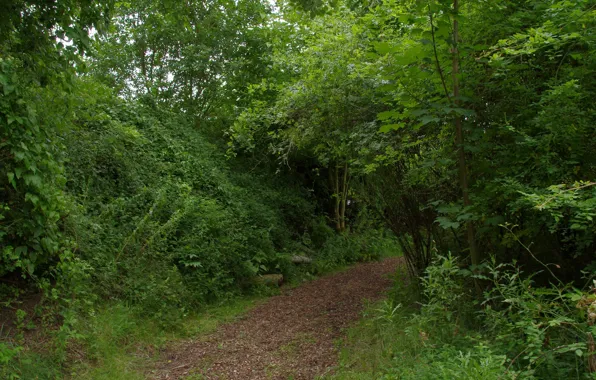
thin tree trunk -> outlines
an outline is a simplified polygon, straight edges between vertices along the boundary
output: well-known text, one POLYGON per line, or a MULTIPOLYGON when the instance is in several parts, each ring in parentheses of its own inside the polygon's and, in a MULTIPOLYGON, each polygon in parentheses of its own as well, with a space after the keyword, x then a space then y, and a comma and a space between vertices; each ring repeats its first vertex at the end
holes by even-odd
MULTIPOLYGON (((464 208, 472 205, 469 195, 469 184, 467 170, 466 159, 464 149, 464 140, 461 115, 457 115, 455 118, 456 142, 458 152, 459 174, 460 186, 462 191, 464 208)), ((453 6, 454 8, 453 35, 452 57, 453 65, 452 75, 453 83, 453 94, 455 104, 459 106, 459 66, 458 51, 459 27, 457 18, 459 11, 459 0, 454 0, 453 6)), ((477 249, 475 239, 475 230, 471 221, 467 221, 467 237, 472 265, 479 265, 480 259, 477 249)))
POLYGON ((334 193, 335 199, 335 205, 334 210, 335 214, 336 230, 341 233, 340 209, 340 202, 341 202, 339 190, 339 170, 337 166, 336 166, 334 170, 334 177, 335 195, 334 193))
POLYGON ((344 165, 343 180, 342 185, 340 213, 340 227, 342 233, 346 230, 346 225, 345 214, 347 202, 348 184, 348 167, 347 162, 344 165))

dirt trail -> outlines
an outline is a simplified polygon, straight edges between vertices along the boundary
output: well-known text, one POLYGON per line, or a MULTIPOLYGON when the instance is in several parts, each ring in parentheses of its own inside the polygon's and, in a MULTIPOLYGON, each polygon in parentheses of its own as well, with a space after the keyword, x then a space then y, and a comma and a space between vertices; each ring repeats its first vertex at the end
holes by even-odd
POLYGON ((196 378, 219 379, 312 379, 327 372, 336 364, 337 358, 336 340, 342 336, 342 331, 358 320, 365 300, 378 300, 391 285, 389 278, 401 261, 398 257, 378 262, 360 264, 342 272, 320 278, 296 288, 286 290, 253 309, 239 320, 220 326, 213 334, 167 349, 152 376, 159 379, 178 379, 194 374, 201 374, 196 378))

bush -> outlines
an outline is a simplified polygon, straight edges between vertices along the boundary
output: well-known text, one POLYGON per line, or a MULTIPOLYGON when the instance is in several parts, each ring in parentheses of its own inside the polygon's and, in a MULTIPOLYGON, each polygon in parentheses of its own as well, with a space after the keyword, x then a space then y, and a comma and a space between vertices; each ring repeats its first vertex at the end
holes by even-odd
POLYGON ((331 235, 325 242, 317 253, 315 258, 319 267, 319 271, 324 271, 339 266, 346 265, 357 262, 362 262, 376 260, 380 259, 381 257, 396 256, 401 252, 398 243, 392 234, 388 231, 371 229, 361 233, 331 235))
POLYGON ((552 378, 567 378, 570 373, 587 373, 588 340, 592 339, 585 312, 578 312, 576 305, 582 294, 563 284, 547 288, 535 287, 531 276, 525 276, 521 270, 513 264, 486 263, 481 273, 474 275, 467 270, 458 268, 456 260, 450 256, 440 258, 428 269, 424 282, 424 294, 427 299, 418 317, 419 323, 429 329, 432 339, 443 345, 453 344, 459 349, 465 349, 467 340, 490 342, 490 349, 498 355, 506 357, 507 374, 513 371, 523 377, 552 378), (474 286, 472 280, 490 282, 479 303, 472 296, 474 286))
POLYGON ((586 373, 588 367, 585 361, 589 351, 588 342, 593 339, 587 316, 587 308, 582 308, 578 301, 584 299, 591 299, 593 296, 574 290, 569 286, 560 285, 547 288, 541 287, 535 288, 531 276, 525 276, 520 269, 511 264, 496 265, 494 262, 487 266, 488 274, 487 279, 491 280, 491 288, 485 292, 480 313, 486 335, 491 338, 493 348, 510 357, 509 364, 512 368, 516 368, 525 376, 534 376, 540 378, 566 378, 572 373, 586 373))
POLYGON ((314 207, 307 194, 300 186, 280 176, 273 178, 265 167, 247 173, 241 163, 230 162, 192 126, 192 121, 185 116, 117 99, 105 88, 95 83, 81 81, 78 96, 87 100, 77 103, 75 127, 63 134, 66 151, 66 192, 70 211, 65 221, 66 234, 76 243, 75 258, 89 266, 90 282, 95 285, 91 292, 105 298, 127 301, 159 319, 166 321, 204 303, 232 297, 245 289, 256 275, 287 270, 282 253, 302 236, 314 217, 314 207))

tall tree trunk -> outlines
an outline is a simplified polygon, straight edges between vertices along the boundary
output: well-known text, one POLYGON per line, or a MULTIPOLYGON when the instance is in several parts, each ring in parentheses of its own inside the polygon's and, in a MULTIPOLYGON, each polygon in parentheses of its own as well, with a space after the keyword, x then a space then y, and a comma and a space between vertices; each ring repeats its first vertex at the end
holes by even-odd
MULTIPOLYGON (((458 115, 455 118, 456 142, 458 152, 459 174, 460 187, 462 191, 464 208, 472 205, 469 195, 469 184, 464 146, 464 140, 462 122, 462 117, 458 115)), ((459 27, 457 17, 459 13, 459 0, 454 0, 453 4, 454 12, 453 31, 452 54, 452 60, 453 66, 452 71, 454 103, 459 106, 459 56, 458 51, 459 27)), ((467 237, 472 265, 479 265, 480 259, 475 240, 475 230, 471 221, 467 221, 467 237)))

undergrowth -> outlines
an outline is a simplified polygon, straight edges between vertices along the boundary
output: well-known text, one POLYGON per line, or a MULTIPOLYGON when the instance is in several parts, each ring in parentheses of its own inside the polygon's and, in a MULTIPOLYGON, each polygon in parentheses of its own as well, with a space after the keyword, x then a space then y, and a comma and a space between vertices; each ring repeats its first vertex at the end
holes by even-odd
POLYGON ((342 344, 340 365, 336 373, 327 377, 335 379, 584 379, 594 378, 590 366, 593 359, 593 329, 590 309, 594 301, 594 295, 561 284, 547 288, 534 287, 532 277, 526 275, 515 265, 488 263, 475 275, 459 266, 453 256, 439 258, 427 270, 421 284, 422 292, 401 273, 390 297, 367 308, 362 322, 350 330, 347 340, 342 344), (489 282, 488 290, 478 299, 475 292, 472 279, 489 282))
POLYGON ((63 352, 52 346, 59 340, 55 337, 50 337, 44 350, 26 344, 27 342, 12 340, 0 344, 0 376, 9 379, 54 379, 61 378, 84 379, 143 379, 147 377, 151 364, 159 355, 159 349, 178 340, 190 337, 199 337, 215 330, 219 324, 231 321, 259 303, 264 297, 265 292, 248 297, 237 298, 211 305, 199 312, 191 313, 174 326, 166 328, 151 316, 142 315, 136 307, 120 302, 102 305, 95 311, 75 322, 73 328, 77 334, 72 338, 63 352))

